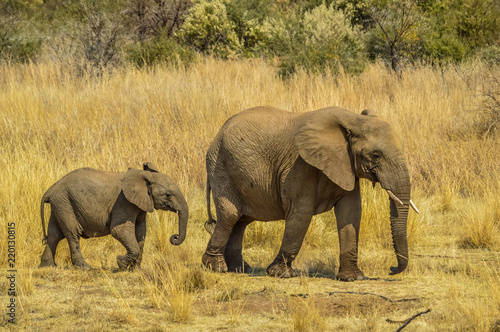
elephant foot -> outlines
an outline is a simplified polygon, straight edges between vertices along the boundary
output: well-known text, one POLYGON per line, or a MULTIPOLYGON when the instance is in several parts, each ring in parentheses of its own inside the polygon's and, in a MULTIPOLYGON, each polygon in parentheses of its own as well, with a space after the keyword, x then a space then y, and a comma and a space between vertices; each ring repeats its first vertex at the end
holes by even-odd
POLYGON ((228 268, 224 259, 224 255, 212 255, 208 254, 205 252, 202 258, 202 262, 204 266, 211 270, 215 272, 227 272, 228 268))
POLYGON ((42 261, 38 267, 40 268, 47 267, 56 267, 56 264, 52 261, 42 261))
POLYGON ((240 263, 233 264, 235 263, 228 263, 228 270, 229 272, 238 273, 247 273, 251 272, 252 268, 251 267, 246 261, 242 260, 241 261, 240 263))
POLYGON ((340 281, 345 281, 349 282, 359 280, 364 280, 365 278, 364 273, 360 270, 357 268, 353 269, 340 269, 336 276, 336 279, 340 281))
POLYGON ((117 257, 117 263, 121 271, 132 270, 134 270, 137 266, 137 264, 132 263, 129 258, 125 255, 120 255, 118 256, 117 257))
POLYGON ((92 266, 87 263, 85 261, 77 264, 74 264, 75 268, 85 270, 91 270, 92 268, 92 266))
POLYGON ((273 263, 267 268, 267 272, 270 276, 283 278, 287 278, 296 277, 297 275, 295 271, 289 266, 287 265, 283 262, 279 263, 273 263))
POLYGON ((239 254, 235 254, 230 252, 229 253, 226 247, 226 253, 224 254, 224 258, 228 268, 228 272, 239 273, 249 273, 251 270, 251 266, 243 259, 241 254, 241 250, 239 250, 239 254))

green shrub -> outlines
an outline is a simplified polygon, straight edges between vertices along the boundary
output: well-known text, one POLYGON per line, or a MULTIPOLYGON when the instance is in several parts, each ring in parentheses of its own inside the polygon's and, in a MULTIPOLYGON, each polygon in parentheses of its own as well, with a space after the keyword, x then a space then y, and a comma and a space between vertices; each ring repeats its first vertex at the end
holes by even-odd
POLYGON ((225 59, 237 57, 241 52, 241 43, 234 29, 234 24, 229 20, 224 3, 220 0, 196 0, 185 18, 185 22, 179 30, 177 35, 184 43, 194 47, 197 51, 225 59))
MULTIPOLYGON (((433 4, 425 7, 425 14, 422 20, 421 38, 423 43, 423 53, 420 57, 434 64, 458 63, 469 58, 483 49, 488 49, 490 45, 494 45, 500 36, 500 6, 494 4, 493 0, 475 0, 469 1, 455 0, 439 2, 427 1, 433 4)), ((492 55, 490 60, 494 60, 494 52, 492 55)))
POLYGON ((449 63, 458 63, 464 59, 467 56, 468 50, 467 46, 453 33, 442 33, 437 31, 433 31, 428 35, 423 35, 423 43, 424 51, 423 58, 430 63, 438 65, 449 63))
POLYGON ((348 73, 357 74, 363 71, 365 64, 365 56, 363 50, 362 35, 358 28, 353 28, 343 12, 335 9, 333 5, 328 6, 323 3, 310 11, 306 12, 295 21, 293 19, 268 21, 267 25, 270 48, 275 50, 275 54, 282 57, 279 67, 279 74, 283 77, 288 77, 300 68, 312 73, 321 73, 329 69, 338 74, 341 69, 348 73))
POLYGON ((478 54, 481 60, 482 60, 489 66, 500 66, 500 45, 491 45, 493 46, 489 46, 482 48, 484 49, 479 50, 478 54))
MULTIPOLYGON (((239 39, 241 47, 241 52, 243 56, 248 58, 261 55, 264 50, 265 40, 267 39, 267 35, 262 25, 262 19, 260 19, 261 11, 258 11, 258 8, 253 8, 264 1, 247 2, 240 0, 226 1, 225 3, 228 19, 232 22, 234 31, 239 39)), ((262 3, 263 11, 268 11, 265 3, 262 3)), ((270 6, 268 2, 267 7, 270 6)))
POLYGON ((42 42, 40 39, 30 40, 26 40, 23 38, 13 38, 8 40, 6 44, 4 44, 4 50, 0 54, 1 58, 9 59, 9 61, 18 62, 26 62, 34 59, 39 55, 41 47, 42 42))
POLYGON ((27 23, 22 20, 20 15, 12 14, 8 11, 3 11, 3 6, 0 6, 0 59, 7 59, 14 62, 25 62, 33 59, 40 53, 42 41, 41 38, 33 37, 33 33, 23 28, 27 23))
POLYGON ((127 61, 140 67, 151 66, 161 63, 167 63, 176 66, 181 64, 188 65, 195 62, 197 57, 195 52, 188 47, 180 45, 172 38, 167 38, 157 37, 136 45, 130 46, 126 49, 127 61))

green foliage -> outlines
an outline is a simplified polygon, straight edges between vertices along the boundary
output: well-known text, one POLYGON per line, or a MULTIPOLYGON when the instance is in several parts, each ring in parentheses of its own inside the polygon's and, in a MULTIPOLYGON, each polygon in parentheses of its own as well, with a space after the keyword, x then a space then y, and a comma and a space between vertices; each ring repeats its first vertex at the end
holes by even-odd
POLYGON ((263 0, 246 1, 238 0, 226 1, 225 4, 228 18, 232 22, 234 30, 240 42, 242 55, 246 57, 252 57, 262 54, 267 35, 262 27, 262 16, 264 12, 269 12, 271 9, 271 2, 263 0), (262 10, 259 10, 259 5, 262 5, 262 10))
POLYGON ((186 17, 183 25, 178 32, 178 37, 185 43, 194 47, 197 51, 225 59, 237 57, 241 52, 242 45, 234 29, 234 23, 229 20, 224 3, 220 0, 196 0, 193 4, 186 17))
POLYGON ((418 57, 421 41, 419 35, 419 22, 421 18, 421 14, 415 0, 406 0, 402 1, 377 1, 376 5, 372 8, 372 17, 375 24, 374 28, 370 30, 367 40, 367 49, 371 58, 382 58, 394 72, 399 72, 404 64, 418 57))
POLYGON ((498 64, 498 52, 500 36, 500 3, 496 0, 215 0, 101 0, 83 0, 73 1, 51 0, 0 0, 0 57, 16 61, 27 61, 43 54, 76 64, 84 61, 84 67, 101 70, 106 66, 119 64, 123 49, 129 61, 142 67, 165 61, 171 63, 191 63, 195 57, 193 52, 225 59, 263 57, 279 64, 279 73, 285 77, 300 69, 315 73, 321 73, 328 69, 334 72, 344 71, 355 74, 363 71, 366 59, 382 58, 393 70, 398 71, 408 64, 421 61, 440 66, 464 61, 473 57, 481 58, 490 65, 498 64))
POLYGON ((494 66, 500 66, 500 44, 496 45, 488 46, 480 50, 478 53, 479 56, 482 61, 486 62, 487 65, 491 67, 494 66))
POLYGON ((5 7, 0 6, 0 59, 7 59, 14 62, 24 62, 35 59, 40 52, 42 41, 39 37, 35 36, 28 30, 22 28, 27 24, 19 15, 11 14, 11 10, 1 10, 5 7))
POLYGON ((189 48, 178 44, 173 38, 163 38, 160 36, 139 44, 129 46, 126 50, 127 58, 128 61, 138 66, 138 67, 151 66, 161 63, 168 63, 177 66, 181 64, 188 65, 196 61, 196 53, 189 48))
POLYGON ((361 26, 365 31, 372 27, 373 27, 373 21, 371 17, 371 8, 373 5, 373 0, 333 0, 332 5, 338 10, 342 10, 345 14, 347 18, 351 21, 352 26, 361 26))
POLYGON ((443 26, 439 28, 440 24, 436 23, 428 30, 422 33, 424 53, 422 57, 430 63, 438 65, 449 63, 458 63, 464 59, 467 55, 468 49, 466 45, 452 30, 450 31, 450 26, 443 26))
POLYGON ((226 0, 224 3, 226 7, 228 16, 232 21, 236 22, 243 17, 247 20, 256 20, 259 22, 263 22, 266 18, 278 15, 272 0, 226 0))
POLYGON ((2 51, 1 56, 7 58, 11 61, 18 62, 26 62, 35 59, 39 55, 41 47, 42 42, 40 39, 32 40, 25 40, 21 38, 15 38, 10 40, 7 46, 7 50, 4 55, 2 51))
POLYGON ((460 9, 456 11, 457 20, 457 32, 459 36, 463 38, 471 49, 482 47, 493 41, 497 41, 500 36, 500 6, 497 1, 491 0, 456 0, 455 5, 460 9))
POLYGON ((473 54, 490 45, 494 45, 500 36, 500 6, 491 0, 475 0, 469 1, 457 0, 435 1, 429 0, 424 4, 425 16, 423 17, 424 27, 421 35, 424 51, 421 57, 431 63, 435 64, 458 63, 472 56, 473 54))
POLYGON ((344 13, 335 9, 333 5, 328 6, 324 3, 294 19, 267 21, 267 27, 269 35, 269 46, 278 56, 282 56, 279 73, 283 77, 287 77, 294 73, 297 69, 302 68, 313 73, 322 73, 329 69, 336 73, 340 72, 341 68, 346 72, 356 74, 363 71, 365 63, 365 57, 363 53, 362 35, 358 28, 352 28, 344 13))

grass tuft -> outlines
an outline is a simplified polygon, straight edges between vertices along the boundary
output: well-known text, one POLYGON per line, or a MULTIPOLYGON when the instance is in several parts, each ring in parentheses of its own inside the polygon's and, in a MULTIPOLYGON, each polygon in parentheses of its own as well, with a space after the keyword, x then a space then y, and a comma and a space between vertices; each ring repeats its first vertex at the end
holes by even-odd
POLYGON ((322 311, 317 306, 312 298, 304 299, 299 298, 297 299, 291 300, 291 315, 293 327, 293 331, 302 332, 325 331, 327 326, 326 318, 322 311))

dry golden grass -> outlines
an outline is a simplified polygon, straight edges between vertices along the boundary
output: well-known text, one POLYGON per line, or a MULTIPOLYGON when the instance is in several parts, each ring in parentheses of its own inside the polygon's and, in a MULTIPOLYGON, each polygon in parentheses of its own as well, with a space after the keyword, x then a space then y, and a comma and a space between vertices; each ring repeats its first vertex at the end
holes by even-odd
MULTIPOLYGON (((396 330, 400 325, 385 320, 402 321, 428 308, 432 311, 413 320, 405 330, 412 331, 491 331, 500 326, 500 137, 484 135, 485 120, 477 110, 490 72, 480 64, 441 72, 424 67, 405 70, 401 80, 377 64, 358 77, 311 76, 301 73, 285 83, 276 77, 273 68, 260 61, 221 62, 208 59, 189 68, 124 69, 100 78, 80 77, 53 64, 4 65, 0 67, 0 236, 0 266, 7 267, 7 222, 16 222, 17 325, 11 326, 3 313, 0 328, 23 330, 175 330, 186 331, 235 330, 346 330, 379 331, 396 330), (414 186, 413 198, 422 214, 410 214, 408 230, 411 260, 407 273, 389 278, 389 267, 395 263, 389 229, 387 195, 379 188, 363 182, 363 217, 360 238, 360 266, 371 279, 347 284, 332 279, 338 266, 338 241, 333 212, 315 216, 295 265, 301 277, 288 280, 266 277, 265 269, 278 251, 284 226, 283 222, 253 223, 246 232, 243 256, 255 268, 252 275, 216 274, 201 268, 201 257, 209 237, 202 225, 206 219, 204 154, 212 138, 228 117, 251 106, 272 105, 299 113, 335 104, 358 112, 369 107, 389 121, 402 136, 414 186), (85 166, 114 171, 124 171, 129 167, 140 167, 145 160, 153 162, 177 181, 191 207, 188 237, 182 245, 174 248, 167 239, 176 231, 177 218, 173 213, 157 212, 148 215, 148 231, 142 271, 117 273, 116 256, 125 250, 111 237, 81 240, 83 255, 95 269, 89 272, 72 269, 66 240, 60 243, 56 258, 59 268, 37 268, 43 248, 39 210, 40 198, 50 185, 72 169, 85 166)), ((0 304, 4 309, 9 301, 6 277, 0 280, 0 304)))

